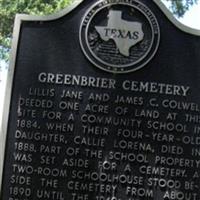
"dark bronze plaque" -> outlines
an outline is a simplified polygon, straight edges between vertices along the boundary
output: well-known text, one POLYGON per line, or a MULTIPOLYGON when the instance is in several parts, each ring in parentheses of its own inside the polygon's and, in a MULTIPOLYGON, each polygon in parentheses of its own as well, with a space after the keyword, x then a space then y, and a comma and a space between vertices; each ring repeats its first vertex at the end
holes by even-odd
POLYGON ((53 16, 43 18, 20 15, 16 17, 10 75, 7 91, 7 100, 4 113, 3 134, 6 138, 1 148, 5 146, 2 173, 1 200, 158 200, 200 200, 200 194, 200 91, 200 32, 186 27, 177 22, 158 0, 154 1, 144 0, 106 0, 102 1, 92 0, 76 1, 72 7, 53 16))

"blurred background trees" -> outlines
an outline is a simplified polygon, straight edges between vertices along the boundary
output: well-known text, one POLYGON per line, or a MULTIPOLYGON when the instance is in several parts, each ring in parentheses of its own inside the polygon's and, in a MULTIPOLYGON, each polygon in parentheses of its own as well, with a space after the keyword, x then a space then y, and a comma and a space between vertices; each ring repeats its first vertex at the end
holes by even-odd
MULTIPOLYGON (((0 89, 1 93, 0 98, 0 113, 2 113, 4 95, 6 90, 5 89, 9 60, 9 54, 11 46, 12 34, 15 15, 18 13, 21 13, 35 15, 46 15, 54 13, 62 9, 67 6, 75 0, 0 0, 0 89)), ((168 7, 174 15, 178 18, 182 18, 187 11, 200 0, 156 0, 158 1, 162 1, 167 4, 168 7)), ((1 123, 1 119, 2 115, 0 115, 0 125, 1 123)), ((153 1, 149 0, 147 1, 153 1)), ((197 20, 199 19, 194 19, 197 20)))
POLYGON ((13 26, 15 16, 17 13, 21 13, 35 15, 46 15, 51 14, 58 11, 62 9, 71 3, 74 0, 0 0, 0 60, 3 60, 8 61, 10 47, 11 45, 11 41, 13 26))
MULTIPOLYGON (((75 0, 0 0, 0 61, 2 60, 6 62, 7 64, 9 57, 9 52, 10 50, 12 33, 14 20, 16 13, 22 13, 36 15, 46 15, 54 13, 62 9, 74 1, 75 0)), ((178 17, 182 17, 187 10, 199 0, 163 0, 161 1, 166 1, 170 4, 170 8, 173 14, 177 16, 178 17)))
POLYGON ((199 1, 197 0, 162 0, 164 1, 168 1, 170 4, 170 9, 174 15, 176 15, 178 17, 183 17, 183 16, 187 10, 190 10, 188 9, 199 1))

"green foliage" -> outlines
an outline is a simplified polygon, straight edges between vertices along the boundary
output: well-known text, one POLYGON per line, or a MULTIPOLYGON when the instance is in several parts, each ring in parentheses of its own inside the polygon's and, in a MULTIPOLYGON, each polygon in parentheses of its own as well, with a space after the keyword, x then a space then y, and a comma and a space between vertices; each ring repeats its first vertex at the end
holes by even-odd
POLYGON ((10 48, 11 39, 14 20, 16 13, 21 13, 35 15, 46 15, 51 14, 58 11, 62 9, 72 2, 74 0, 0 0, 0 52, 0 60, 8 60, 8 56, 10 48))
MULTIPOLYGON (((8 58, 10 47, 12 33, 14 18, 17 12, 18 13, 22 13, 36 15, 46 15, 51 14, 58 11, 62 9, 72 2, 74 0, 0 0, 0 60, 8 60, 8 58)), ((164 1, 169 1, 171 5, 171 9, 174 14, 179 17, 182 17, 187 10, 194 4, 199 0, 166 0, 164 1)))
POLYGON ((170 8, 174 15, 176 15, 178 17, 183 17, 183 16, 187 10, 190 10, 188 9, 199 1, 197 0, 166 0, 169 1, 171 5, 170 8))

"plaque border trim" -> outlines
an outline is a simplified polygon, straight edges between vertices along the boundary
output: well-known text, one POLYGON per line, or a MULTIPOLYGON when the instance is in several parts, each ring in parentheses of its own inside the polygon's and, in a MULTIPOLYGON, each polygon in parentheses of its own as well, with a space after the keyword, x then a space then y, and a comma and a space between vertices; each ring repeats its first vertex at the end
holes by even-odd
MULTIPOLYGON (((13 30, 13 34, 10 57, 8 72, 8 74, 6 84, 6 93, 4 99, 3 111, 2 120, 0 126, 0 197, 2 194, 2 183, 3 179, 2 178, 4 166, 4 161, 6 141, 8 124, 10 107, 11 99, 11 94, 13 85, 13 81, 15 69, 16 58, 18 46, 19 38, 20 35, 21 25, 23 21, 49 21, 56 20, 66 15, 76 8, 79 4, 80 4, 85 0, 74 0, 74 2, 69 6, 68 6, 62 10, 54 14, 45 16, 36 16, 24 14, 17 14, 15 18, 14 26, 13 30)), ((173 15, 160 0, 152 0, 165 15, 168 19, 170 21, 179 29, 186 33, 198 36, 200 36, 200 30, 188 27, 177 20, 173 15)))
POLYGON ((49 21, 56 20, 66 15, 76 8, 80 3, 84 1, 85 0, 75 0, 73 3, 62 10, 54 14, 45 16, 35 16, 24 14, 16 14, 15 20, 14 22, 13 35, 11 49, 10 56, 9 65, 6 83, 6 93, 5 93, 3 109, 2 121, 0 124, 0 198, 2 194, 2 192, 3 171, 4 169, 4 162, 6 147, 6 142, 8 126, 10 108, 13 83, 15 68, 17 54, 19 38, 20 37, 20 33, 22 22, 27 21, 49 21))
POLYGON ((191 27, 185 25, 176 19, 173 15, 167 8, 161 0, 153 0, 154 3, 159 7, 161 11, 165 14, 169 21, 171 21, 176 27, 184 32, 188 33, 193 35, 200 36, 200 29, 191 28, 191 27))

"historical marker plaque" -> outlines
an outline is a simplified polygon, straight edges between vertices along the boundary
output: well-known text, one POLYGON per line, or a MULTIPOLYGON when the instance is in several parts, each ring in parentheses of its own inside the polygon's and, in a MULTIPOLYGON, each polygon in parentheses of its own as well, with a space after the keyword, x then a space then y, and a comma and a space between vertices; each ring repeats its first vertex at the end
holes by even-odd
POLYGON ((2 172, 1 199, 6 200, 153 200, 198 200, 200 196, 199 190, 200 170, 200 97, 199 93, 200 89, 200 32, 186 27, 177 22, 159 1, 139 0, 106 0, 102 1, 90 0, 76 2, 70 9, 63 11, 56 16, 43 18, 23 15, 17 16, 14 34, 12 59, 9 85, 7 89, 7 101, 5 107, 3 130, 3 136, 7 135, 6 142, 2 145, 5 149, 2 172))

